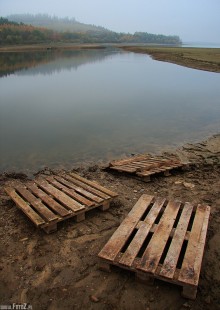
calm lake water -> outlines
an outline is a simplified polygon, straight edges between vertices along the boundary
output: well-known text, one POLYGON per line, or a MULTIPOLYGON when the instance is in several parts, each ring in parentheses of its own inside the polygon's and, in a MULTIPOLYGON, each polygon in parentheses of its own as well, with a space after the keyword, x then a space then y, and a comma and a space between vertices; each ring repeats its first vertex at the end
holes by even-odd
POLYGON ((155 152, 165 148, 175 147, 190 141, 194 142, 220 131, 220 74, 212 73, 186 68, 172 64, 155 61, 146 55, 125 52, 108 48, 110 49, 57 52, 52 51, 37 53, 18 53, 0 54, 0 134, 1 160, 0 171, 36 171, 46 166, 53 168, 63 167, 68 169, 84 161, 108 160, 133 153, 144 152, 155 152))

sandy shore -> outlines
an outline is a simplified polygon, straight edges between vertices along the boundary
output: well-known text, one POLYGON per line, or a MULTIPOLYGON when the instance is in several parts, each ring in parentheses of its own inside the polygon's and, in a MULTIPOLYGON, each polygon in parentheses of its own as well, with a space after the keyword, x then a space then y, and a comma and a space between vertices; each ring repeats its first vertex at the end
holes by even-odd
MULTIPOLYGON (((0 269, 1 274, 0 293, 0 304, 28 302, 36 309, 94 309, 101 310, 106 309, 131 310, 135 309, 142 310, 161 310, 192 309, 196 310, 220 309, 220 274, 219 270, 220 262, 220 135, 216 135, 204 142, 195 144, 189 144, 176 151, 179 157, 194 164, 188 171, 174 171, 170 177, 158 176, 153 177, 151 182, 147 183, 116 173, 110 173, 97 166, 77 169, 77 173, 89 179, 95 180, 110 189, 119 193, 119 197, 115 200, 110 209, 104 212, 97 210, 91 211, 83 222, 75 223, 72 219, 59 223, 58 232, 48 235, 39 230, 15 207, 13 202, 8 198, 3 189, 6 184, 10 184, 14 178, 26 179, 24 175, 8 174, 1 175, 0 181, 1 187, 0 192, 1 196, 0 203, 1 208, 0 217, 0 244, 1 248, 0 269), (211 214, 197 297, 196 301, 188 301, 180 296, 181 289, 177 286, 156 280, 152 286, 136 282, 133 274, 126 271, 116 270, 111 273, 106 273, 98 269, 98 260, 97 255, 138 199, 144 193, 198 203, 211 205, 211 214), (185 185, 193 183, 194 187, 189 187, 185 185)), ((47 170, 40 174, 53 174, 53 171, 47 170)))

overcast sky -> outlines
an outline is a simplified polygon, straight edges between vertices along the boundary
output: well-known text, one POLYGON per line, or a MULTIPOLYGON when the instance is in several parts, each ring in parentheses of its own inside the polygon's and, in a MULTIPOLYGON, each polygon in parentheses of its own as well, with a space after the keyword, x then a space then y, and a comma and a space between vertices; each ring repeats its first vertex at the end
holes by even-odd
POLYGON ((27 0, 0 0, 0 16, 6 16, 11 14, 24 13, 29 13, 33 14, 40 13, 45 13, 62 17, 72 17, 81 22, 102 26, 114 31, 123 32, 127 32, 144 31, 157 34, 178 35, 184 41, 194 41, 220 43, 220 0, 39 0, 35 1, 27 0))

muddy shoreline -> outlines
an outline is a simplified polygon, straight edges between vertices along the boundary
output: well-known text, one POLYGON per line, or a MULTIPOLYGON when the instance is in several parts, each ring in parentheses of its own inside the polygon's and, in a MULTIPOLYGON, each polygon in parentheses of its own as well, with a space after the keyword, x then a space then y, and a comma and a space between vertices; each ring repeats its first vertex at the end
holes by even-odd
MULTIPOLYGON (((77 173, 89 179, 94 180, 106 187, 118 193, 119 197, 115 199, 110 209, 104 212, 97 210, 90 211, 83 222, 77 223, 70 219, 59 224, 57 232, 47 235, 42 230, 38 229, 15 207, 13 203, 4 192, 4 186, 11 183, 15 178, 25 182, 27 176, 23 174, 4 173, 0 177, 0 208, 0 244, 2 252, 0 263, 1 282, 0 287, 0 304, 20 303, 25 302, 30 303, 34 309, 119 309, 161 310, 192 309, 199 310, 220 309, 220 274, 219 270, 220 260, 220 135, 216 135, 203 142, 194 144, 188 144, 174 152, 184 161, 190 161, 193 165, 188 171, 173 171, 171 176, 167 177, 159 175, 153 177, 151 182, 145 183, 123 174, 109 173, 97 165, 86 167, 81 166, 77 169, 77 173), (157 280, 152 286, 135 281, 134 274, 127 271, 116 269, 109 274, 99 270, 97 255, 101 249, 139 198, 144 193, 196 203, 211 205, 211 214, 197 297, 196 301, 189 301, 180 296, 180 287, 157 280)), ((49 175, 55 172, 47 169, 38 173, 49 175)))

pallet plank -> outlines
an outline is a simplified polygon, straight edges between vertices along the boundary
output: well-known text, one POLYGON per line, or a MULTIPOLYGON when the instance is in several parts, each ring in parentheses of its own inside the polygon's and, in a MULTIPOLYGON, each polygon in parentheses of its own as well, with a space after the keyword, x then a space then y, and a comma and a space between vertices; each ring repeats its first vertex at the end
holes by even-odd
MULTIPOLYGON (((107 195, 111 197, 117 197, 118 195, 118 194, 108 189, 93 181, 91 181, 80 176, 74 173, 70 173, 71 176, 80 181, 81 181, 86 184, 89 185, 95 189, 96 189, 101 192, 102 192, 107 195)), ((106 198, 107 200, 107 197, 106 198)))
POLYGON ((113 161, 109 164, 113 166, 118 165, 116 166, 127 164, 131 162, 140 160, 146 158, 147 155, 139 155, 135 156, 132 157, 128 158, 127 158, 120 160, 113 161))
POLYGON ((25 188, 25 186, 20 185, 16 185, 18 186, 15 186, 16 191, 20 194, 32 205, 42 218, 49 222, 58 219, 57 215, 56 215, 43 204, 40 199, 35 197, 32 193, 25 188))
POLYGON ((18 195, 14 189, 10 187, 6 187, 5 190, 6 192, 12 199, 16 204, 28 217, 36 226, 39 226, 45 223, 45 220, 36 213, 22 198, 18 195))
POLYGON ((154 222, 162 208, 166 200, 167 199, 158 198, 154 203, 153 207, 152 208, 148 214, 146 220, 142 221, 137 233, 128 247, 126 251, 123 255, 119 262, 127 266, 131 266, 134 260, 142 246, 147 236, 151 229, 154 222))
POLYGON ((82 204, 88 206, 86 207, 90 207, 94 205, 94 202, 91 201, 87 199, 81 195, 77 194, 74 190, 64 186, 71 183, 65 182, 66 181, 62 178, 58 177, 47 177, 46 180, 52 184, 54 186, 60 190, 67 194, 71 197, 75 199, 82 204), (63 184, 66 183, 65 185, 63 184))
POLYGON ((189 203, 186 203, 183 208, 181 216, 178 222, 178 224, 174 232, 171 245, 170 246, 159 275, 168 278, 173 278, 176 270, 176 267, 180 253, 186 233, 189 221, 193 210, 193 206, 189 203))
POLYGON ((156 270, 158 265, 167 241, 169 237, 171 231, 177 215, 178 211, 180 207, 180 202, 174 201, 169 201, 169 202, 157 227, 149 243, 147 248, 144 253, 141 259, 141 261, 138 267, 140 270, 149 272, 150 273, 154 273, 156 270))
POLYGON ((63 177, 64 179, 70 183, 71 183, 71 188, 75 190, 78 194, 79 193, 88 199, 90 199, 95 202, 97 203, 101 203, 105 200, 104 199, 97 196, 87 190, 78 184, 74 184, 72 178, 70 176, 66 175, 64 176, 63 177))
POLYGON ((204 207, 199 205, 196 211, 195 217, 192 228, 186 251, 182 265, 178 280, 188 284, 197 285, 198 283, 200 269, 203 253, 206 235, 210 210, 209 207, 204 207))
POLYGON ((77 202, 67 195, 66 194, 50 185, 49 183, 42 179, 39 180, 37 179, 34 181, 44 190, 55 198, 63 204, 68 208, 72 210, 73 212, 77 212, 82 210, 86 208, 85 207, 77 202))
POLYGON ((37 185, 32 182, 29 182, 25 184, 29 190, 30 190, 52 209, 55 213, 56 212, 59 216, 64 217, 69 215, 73 212, 70 210, 65 209, 61 204, 60 204, 43 191, 39 188, 38 189, 37 185))
POLYGON ((92 199, 98 202, 102 202, 105 199, 110 199, 111 197, 97 190, 89 185, 86 184, 82 181, 80 181, 71 176, 67 175, 66 174, 65 178, 72 182, 75 187, 76 185, 76 188, 79 188, 84 191, 87 196, 88 194, 88 197, 93 197, 92 199))
POLYGON ((109 241, 99 254, 99 257, 104 258, 108 260, 114 260, 121 249, 133 231, 139 220, 150 205, 153 199, 153 196, 146 195, 142 195, 141 197, 119 227, 113 236, 111 237, 109 241))
POLYGON ((203 207, 205 210, 205 215, 199 241, 198 244, 197 250, 197 254, 195 258, 194 268, 195 272, 194 283, 197 283, 198 285, 199 279, 199 278, 202 262, 204 251, 205 244, 208 227, 210 212, 210 207, 208 206, 203 206, 203 207))

